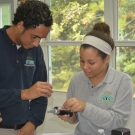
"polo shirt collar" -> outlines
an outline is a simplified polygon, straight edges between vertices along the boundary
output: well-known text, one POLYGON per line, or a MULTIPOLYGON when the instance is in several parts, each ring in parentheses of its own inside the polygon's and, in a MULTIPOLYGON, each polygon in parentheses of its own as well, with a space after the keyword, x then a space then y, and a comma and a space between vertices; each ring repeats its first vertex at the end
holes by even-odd
POLYGON ((9 37, 6 31, 7 28, 12 27, 10 26, 6 25, 2 28, 3 34, 5 38, 8 43, 15 44, 13 42, 9 37))
POLYGON ((111 83, 114 79, 115 73, 115 69, 113 69, 113 68, 109 66, 108 69, 108 70, 105 77, 102 82, 109 83, 111 83))

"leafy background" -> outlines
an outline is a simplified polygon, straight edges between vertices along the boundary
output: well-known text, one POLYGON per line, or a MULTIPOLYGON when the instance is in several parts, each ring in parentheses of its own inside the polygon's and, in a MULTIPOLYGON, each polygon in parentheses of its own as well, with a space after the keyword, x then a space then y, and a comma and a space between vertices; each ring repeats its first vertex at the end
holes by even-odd
MULTIPOLYGON (((83 38, 86 33, 90 31, 95 23, 100 21, 104 21, 104 0, 51 0, 51 9, 53 13, 54 23, 51 33, 51 40, 60 41, 64 40, 73 41, 82 41, 83 38)), ((80 70, 79 59, 79 46, 73 46, 75 45, 71 46, 53 46, 52 49, 52 82, 55 90, 62 91, 67 91, 67 89, 69 82, 71 78, 74 73, 80 70)), ((125 40, 129 41, 134 40, 135 40, 135 1, 133 0, 119 0, 118 17, 118 40, 122 41, 125 40)), ((116 69, 123 72, 127 73, 131 76, 135 87, 135 47, 131 47, 127 46, 129 47, 116 47, 116 69)))

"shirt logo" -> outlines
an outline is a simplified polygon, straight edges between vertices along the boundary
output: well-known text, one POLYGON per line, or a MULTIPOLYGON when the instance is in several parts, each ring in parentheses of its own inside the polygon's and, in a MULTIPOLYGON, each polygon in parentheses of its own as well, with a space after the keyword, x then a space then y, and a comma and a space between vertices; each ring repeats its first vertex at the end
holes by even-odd
POLYGON ((102 95, 100 100, 98 101, 104 102, 113 103, 113 98, 111 92, 107 90, 107 91, 102 94, 104 95, 102 95))
POLYGON ((23 65, 27 66, 35 66, 35 64, 32 58, 33 57, 28 56, 26 59, 26 63, 25 61, 26 64, 23 65))

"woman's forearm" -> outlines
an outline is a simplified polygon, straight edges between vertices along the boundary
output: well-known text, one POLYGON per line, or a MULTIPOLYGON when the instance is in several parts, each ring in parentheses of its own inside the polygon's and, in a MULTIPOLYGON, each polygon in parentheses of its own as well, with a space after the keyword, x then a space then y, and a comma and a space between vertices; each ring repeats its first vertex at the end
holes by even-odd
POLYGON ((75 123, 77 119, 77 113, 73 113, 73 116, 68 119, 68 122, 71 124, 75 123))

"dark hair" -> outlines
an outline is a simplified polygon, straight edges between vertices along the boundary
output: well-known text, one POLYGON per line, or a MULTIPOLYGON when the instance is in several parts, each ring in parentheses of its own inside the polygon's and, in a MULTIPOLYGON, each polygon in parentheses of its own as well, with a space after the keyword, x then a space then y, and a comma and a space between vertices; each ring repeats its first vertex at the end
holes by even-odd
POLYGON ((24 22, 23 26, 24 24, 25 29, 33 28, 37 28, 35 27, 41 25, 39 24, 44 24, 44 26, 49 27, 53 24, 53 20, 51 12, 48 5, 40 1, 27 1, 25 2, 20 4, 17 9, 15 14, 14 15, 14 20, 11 22, 15 25, 17 25, 18 22, 22 21, 24 22))
MULTIPOLYGON (((93 27, 92 31, 90 31, 90 32, 86 34, 86 36, 89 35, 97 37, 103 40, 109 44, 111 47, 113 51, 114 47, 114 42, 112 38, 110 33, 110 29, 109 25, 104 22, 100 22, 96 23, 93 27)), ((92 46, 88 44, 82 44, 80 48, 83 47, 85 49, 91 47, 97 50, 98 50, 98 53, 103 59, 108 55, 103 52, 92 46)))

